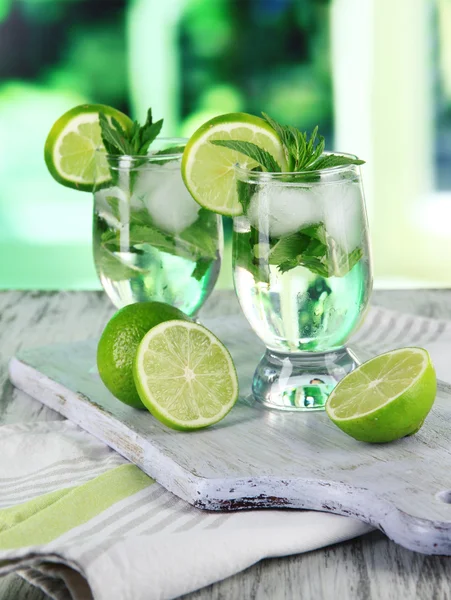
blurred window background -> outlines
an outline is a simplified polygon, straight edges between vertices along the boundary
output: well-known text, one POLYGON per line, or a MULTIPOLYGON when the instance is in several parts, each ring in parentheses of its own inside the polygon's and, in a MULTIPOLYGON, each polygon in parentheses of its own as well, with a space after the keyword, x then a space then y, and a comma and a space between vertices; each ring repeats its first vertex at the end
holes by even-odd
MULTIPOLYGON (((204 121, 223 112, 243 111, 259 114, 262 109, 281 122, 311 130, 318 123, 329 148, 358 153, 368 161, 364 173, 371 223, 377 281, 382 285, 442 285, 451 284, 451 235, 447 226, 451 216, 451 0, 234 0, 0 0, 0 221, 2 226, 0 272, 0 288, 83 289, 99 288, 91 257, 91 195, 60 187, 47 172, 43 159, 43 144, 54 120, 68 109, 83 102, 110 104, 140 120, 151 105, 156 118, 165 117, 163 134, 188 136, 204 121)), ((220 286, 231 286, 230 263, 227 259, 220 286)))
POLYGON ((438 9, 434 16, 432 23, 433 67, 433 76, 435 111, 434 135, 435 139, 435 184, 437 189, 451 191, 451 2, 447 0, 439 0, 438 9))

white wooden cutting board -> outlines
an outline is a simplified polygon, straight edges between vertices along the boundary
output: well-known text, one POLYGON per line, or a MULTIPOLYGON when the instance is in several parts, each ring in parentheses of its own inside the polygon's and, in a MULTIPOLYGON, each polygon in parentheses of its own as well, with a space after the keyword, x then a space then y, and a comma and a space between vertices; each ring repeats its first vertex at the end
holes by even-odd
POLYGON ((96 340, 23 351, 10 362, 10 379, 16 386, 85 429, 137 465, 173 493, 200 509, 227 510, 255 507, 300 508, 332 512, 358 518, 374 525, 396 542, 410 549, 429 554, 451 554, 451 388, 440 383, 436 404, 418 435, 383 445, 370 445, 355 441, 335 427, 324 413, 300 414, 270 411, 255 404, 249 397, 251 377, 263 349, 241 316, 206 323, 229 347, 237 365, 242 397, 230 414, 219 424, 209 429, 187 433, 175 432, 162 425, 147 412, 133 409, 117 401, 104 387, 95 369, 96 340))

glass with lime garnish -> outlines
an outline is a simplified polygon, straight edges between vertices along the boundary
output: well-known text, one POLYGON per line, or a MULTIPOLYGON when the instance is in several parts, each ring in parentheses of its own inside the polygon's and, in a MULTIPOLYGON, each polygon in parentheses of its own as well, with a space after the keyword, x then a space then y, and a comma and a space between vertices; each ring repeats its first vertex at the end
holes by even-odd
POLYGON ((157 139, 146 156, 106 155, 99 150, 97 157, 98 165, 107 159, 111 179, 94 186, 93 250, 96 269, 104 290, 117 308, 131 303, 153 300, 164 302, 180 309, 190 316, 194 316, 212 291, 219 273, 222 251, 222 224, 219 216, 202 208, 191 198, 182 181, 180 170, 181 159, 186 139, 157 139))
POLYGON ((344 344, 363 320, 373 286, 367 221, 359 165, 364 162, 351 155, 326 153, 324 140, 315 129, 310 137, 293 127, 282 126, 266 115, 261 119, 250 115, 232 114, 216 118, 202 126, 191 138, 184 153, 182 168, 183 177, 194 198, 203 206, 234 217, 233 259, 235 288, 243 311, 253 329, 266 345, 267 350, 254 375, 253 394, 267 406, 285 410, 323 410, 328 396, 339 380, 356 367, 358 360, 344 344))
POLYGON ((182 155, 187 140, 158 138, 164 120, 153 121, 150 108, 143 126, 114 108, 104 105, 86 104, 75 107, 64 114, 54 124, 45 142, 45 161, 52 176, 61 184, 77 190, 94 193, 94 211, 93 244, 95 264, 101 283, 113 303, 118 307, 137 302, 156 300, 173 305, 192 317, 196 314, 214 287, 219 271, 222 253, 222 224, 219 216, 201 208, 190 196, 183 184, 180 171, 182 155))
POLYGON ((243 215, 234 218, 233 256, 235 288, 243 311, 253 329, 266 345, 267 350, 255 373, 253 384, 254 395, 270 407, 293 410, 309 410, 323 408, 329 394, 338 381, 356 366, 356 358, 344 345, 360 323, 368 305, 372 284, 368 231, 358 166, 350 164, 316 171, 285 173, 256 172, 237 167, 238 184, 244 208, 243 215))

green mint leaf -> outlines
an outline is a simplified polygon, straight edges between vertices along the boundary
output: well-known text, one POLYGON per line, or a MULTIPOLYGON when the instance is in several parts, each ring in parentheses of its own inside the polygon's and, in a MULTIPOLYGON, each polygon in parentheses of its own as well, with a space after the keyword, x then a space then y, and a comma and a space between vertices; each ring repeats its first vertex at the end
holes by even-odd
POLYGON ((140 134, 141 128, 138 122, 135 120, 133 123, 133 125, 129 135, 130 143, 132 147, 133 150, 132 155, 137 155, 139 151, 140 143, 140 134))
POLYGON ((157 228, 149 225, 138 225, 131 221, 129 232, 130 245, 137 246, 148 244, 153 246, 163 251, 169 251, 171 254, 174 249, 174 240, 167 234, 165 234, 157 228))
POLYGON ((210 143, 237 151, 253 159, 269 172, 281 172, 281 167, 270 153, 262 149, 254 143, 235 140, 212 140, 210 143))
POLYGON ((282 238, 278 241, 271 251, 269 259, 270 263, 277 265, 278 269, 283 273, 299 266, 304 266, 314 273, 324 277, 329 277, 328 260, 328 247, 317 239, 309 237, 302 231, 282 238))
POLYGON ((290 145, 291 141, 291 136, 287 128, 281 125, 276 121, 263 112, 262 115, 264 119, 277 133, 282 143, 284 149, 285 157, 289 166, 289 170, 291 170, 291 154, 289 150, 290 145))
POLYGON ((305 227, 301 230, 302 234, 311 238, 318 240, 324 244, 327 244, 327 236, 324 224, 322 223, 315 224, 305 227))
POLYGON ((163 122, 163 118, 155 123, 146 125, 141 129, 140 140, 141 138, 141 145, 139 149, 138 154, 143 155, 147 153, 149 147, 159 134, 162 128, 163 122))
POLYGON ((103 112, 99 112, 99 124, 100 124, 102 140, 106 149, 109 154, 121 155, 130 153, 130 146, 128 141, 123 134, 123 129, 117 130, 115 126, 111 125, 103 112))
POLYGON ((147 111, 146 121, 144 124, 143 128, 146 128, 152 125, 153 121, 152 112, 152 110, 150 106, 147 111))
POLYGON ((239 234, 235 236, 233 247, 233 258, 234 266, 242 268, 249 272, 256 282, 261 282, 269 284, 270 278, 269 264, 267 258, 268 252, 261 249, 265 247, 269 248, 269 239, 256 229, 251 227, 249 233, 239 234), (257 249, 257 255, 253 252, 257 249))
POLYGON ((133 224, 138 225, 144 226, 155 227, 147 209, 143 208, 143 209, 136 210, 134 209, 131 213, 131 217, 133 224))
POLYGON ((158 156, 173 155, 180 154, 184 152, 185 146, 179 146, 181 145, 177 146, 172 146, 162 150, 153 153, 152 156, 158 156))
POLYGON ((310 242, 311 239, 300 232, 281 237, 271 248, 268 257, 269 264, 278 265, 293 261, 297 262, 297 257, 305 251, 310 242))
POLYGON ((121 125, 118 120, 113 117, 111 117, 111 124, 122 139, 124 144, 128 146, 129 142, 128 135, 121 125))
POLYGON ((196 263, 195 267, 191 275, 195 279, 200 282, 206 274, 212 263, 212 259, 206 258, 200 258, 196 263))
POLYGON ((358 159, 353 158, 340 155, 331 154, 329 155, 321 156, 310 165, 310 170, 318 170, 340 166, 353 165, 361 165, 365 163, 365 161, 358 159))

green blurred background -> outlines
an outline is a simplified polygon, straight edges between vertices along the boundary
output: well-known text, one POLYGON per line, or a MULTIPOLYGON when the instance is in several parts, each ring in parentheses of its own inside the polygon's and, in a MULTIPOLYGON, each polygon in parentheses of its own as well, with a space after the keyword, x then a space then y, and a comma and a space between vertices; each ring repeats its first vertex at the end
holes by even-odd
MULTIPOLYGON (((206 119, 228 111, 267 112, 278 120, 307 129, 319 124, 331 150, 335 140, 355 146, 339 148, 360 153, 368 147, 368 189, 377 275, 379 285, 447 285, 451 283, 451 246, 446 216, 451 217, 451 30, 451 0, 395 0, 404 12, 396 16, 392 1, 375 0, 0 0, 0 257, 0 288, 94 289, 99 287, 91 256, 91 195, 60 187, 47 172, 43 159, 44 140, 56 117, 82 101, 110 104, 142 120, 148 106, 152 106, 156 118, 165 117, 164 134, 188 136, 206 119), (429 102, 407 122, 402 116, 413 97, 408 76, 413 80, 429 102), (420 182, 407 189, 403 182, 416 172, 415 160, 430 165, 427 185, 420 182), (406 149, 422 144, 421 156, 388 153, 400 136, 406 149), (418 58, 407 51, 402 55, 404 38, 426 57, 423 72, 418 66, 418 58), (387 192, 382 191, 388 176, 383 157, 397 163, 387 192), (396 26, 396 19, 418 20, 419 26, 409 32, 396 26), (418 255, 418 235, 435 241, 418 255), (427 118, 427 142, 419 136, 417 124, 427 118), (370 40, 356 38, 362 21, 370 34, 370 40), (366 87, 375 85, 360 98, 360 67, 366 87), (367 117, 368 131, 358 123, 367 117), (384 10, 394 29, 384 23, 384 10), (403 71, 389 76, 387 72, 395 68, 403 71), (414 44, 415 36, 422 36, 420 46, 414 44), (355 113, 355 126, 348 125, 355 113), (427 14, 427 25, 419 21, 427 14), (359 43, 366 47, 360 56, 359 43), (439 221, 440 235, 434 229, 439 221)), ((231 286, 228 260, 219 285, 231 286)))

